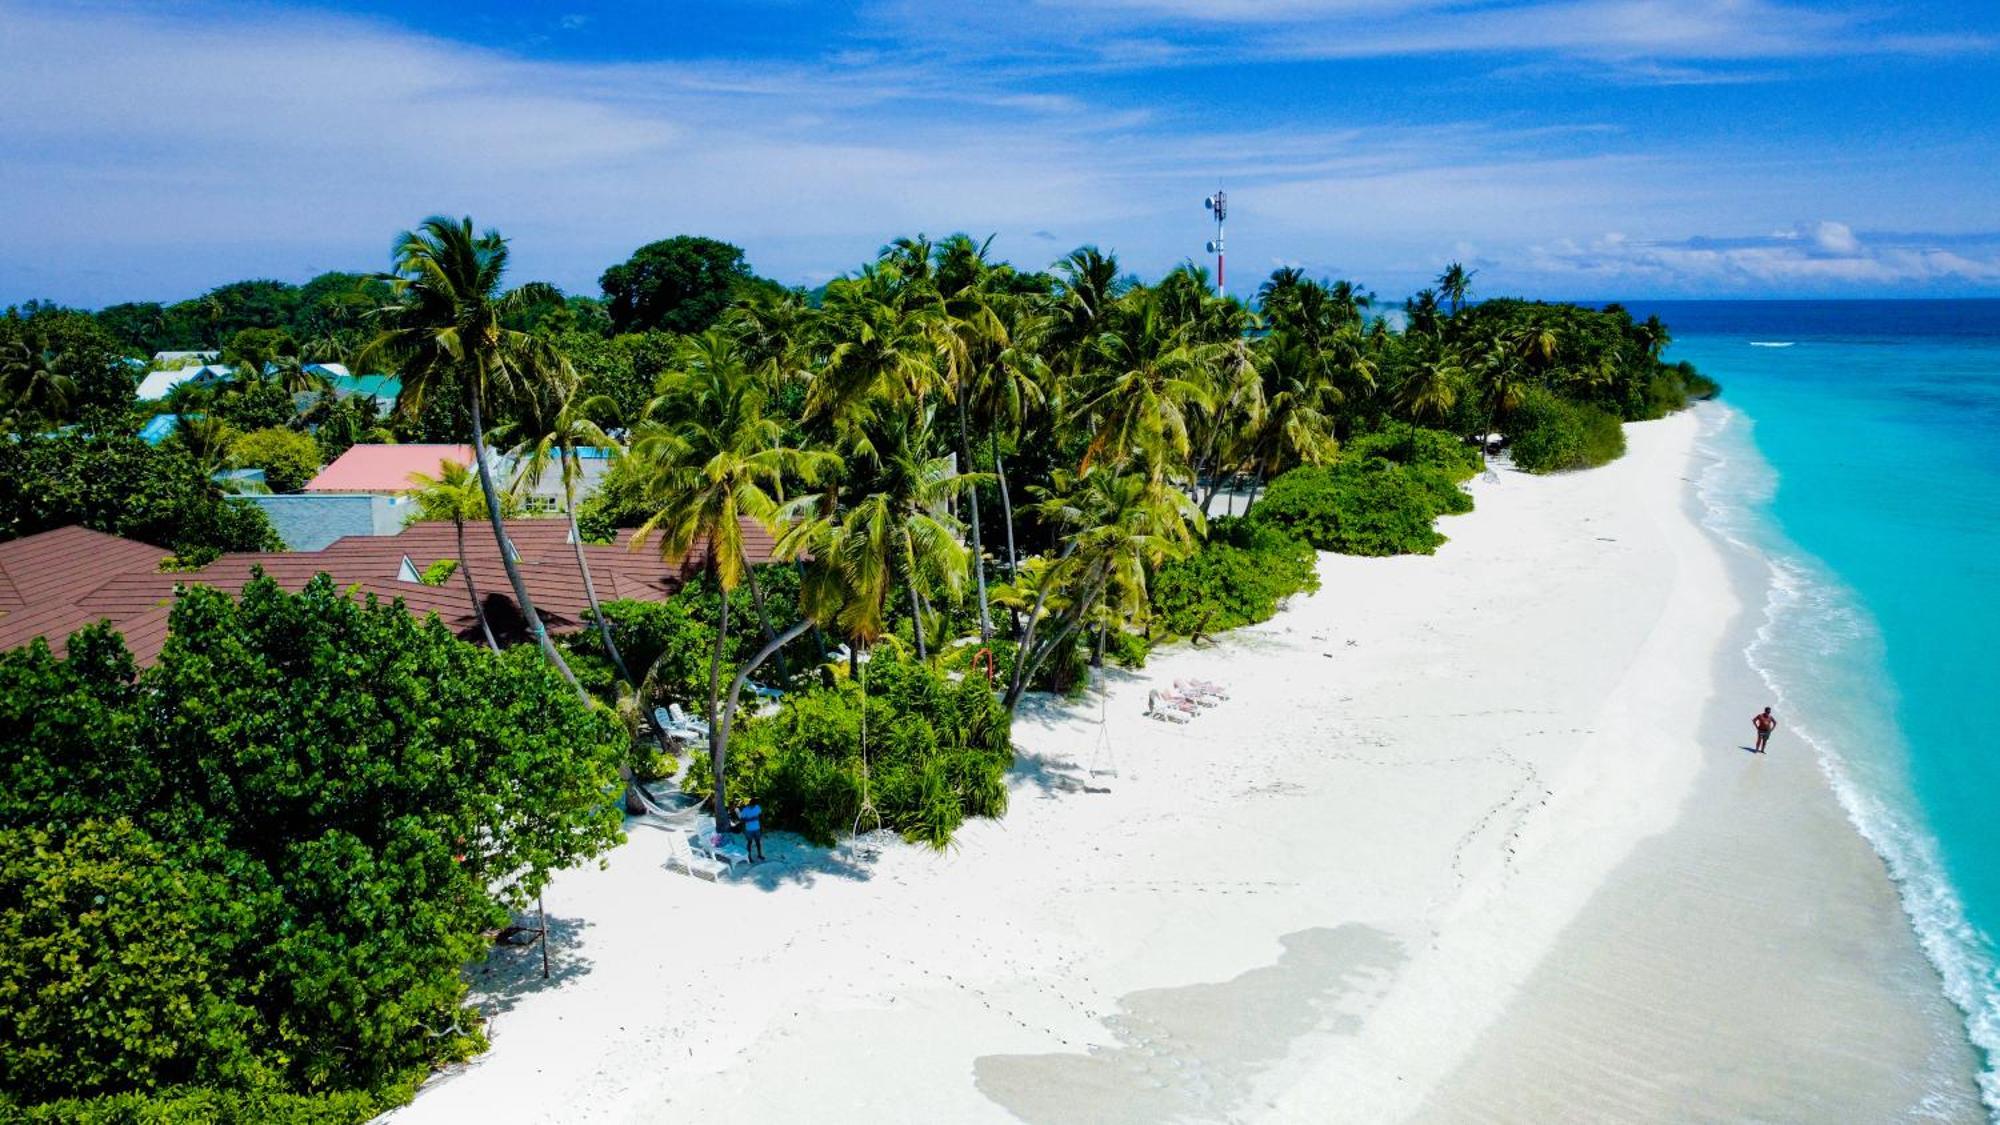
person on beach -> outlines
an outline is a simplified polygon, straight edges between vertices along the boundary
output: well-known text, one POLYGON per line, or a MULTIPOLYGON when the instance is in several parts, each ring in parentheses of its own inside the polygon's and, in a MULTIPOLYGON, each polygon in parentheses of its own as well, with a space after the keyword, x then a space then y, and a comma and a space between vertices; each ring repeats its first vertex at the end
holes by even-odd
POLYGON ((761 819, 761 805, 754 798, 738 808, 738 819, 744 835, 746 855, 750 862, 755 863, 765 858, 762 846, 761 819))
POLYGON ((1766 753, 1766 746, 1769 736, 1777 728, 1777 721, 1772 713, 1771 707, 1767 706, 1757 715, 1753 717, 1753 726, 1756 732, 1755 753, 1766 753))

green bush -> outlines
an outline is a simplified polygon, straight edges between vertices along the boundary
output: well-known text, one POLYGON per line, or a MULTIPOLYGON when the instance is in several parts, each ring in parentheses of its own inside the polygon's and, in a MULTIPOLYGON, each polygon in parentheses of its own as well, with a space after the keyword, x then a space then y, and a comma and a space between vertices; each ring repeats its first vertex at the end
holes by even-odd
POLYGON ((428 586, 437 587, 445 585, 456 573, 459 565, 458 560, 451 558, 441 558, 428 565, 419 577, 421 583, 428 586))
POLYGON ((552 871, 598 853, 621 838, 617 771, 629 740, 608 713, 586 707, 529 645, 500 654, 456 640, 435 617, 419 623, 399 606, 352 600, 321 575, 295 595, 260 577, 235 597, 193 586, 176 601, 159 663, 139 673, 119 637, 102 625, 75 634, 62 661, 41 641, 0 655, 0 1080, 21 1113, 90 1120, 361 1120, 380 1097, 401 1100, 422 1073, 484 1047, 476 1011, 464 1007, 464 965, 488 948, 484 933, 534 897, 552 871), (95 1094, 112 1099, 45 1113, 36 1104, 95 1094), (215 1093, 165 1093, 196 1085, 215 1093))
POLYGON ((251 1048, 254 996, 230 969, 256 910, 192 857, 176 856, 128 820, 92 820, 69 829, 19 828, 0 831, 0 977, 0 1087, 30 1101, 116 1092, 136 1078, 144 1086, 189 1082, 211 1085, 267 1085, 273 1080, 251 1048))
POLYGON ((154 448, 136 437, 73 431, 0 440, 0 539, 9 539, 75 524, 168 548, 189 565, 203 565, 225 551, 283 550, 283 544, 256 505, 231 501, 175 441, 154 448))
POLYGON ((1106 655, 1108 659, 1122 667, 1133 669, 1143 668, 1152 646, 1145 635, 1115 628, 1107 639, 1106 655))
MULTIPOLYGON (((843 679, 834 687, 792 693, 774 715, 739 720, 729 750, 730 792, 762 801, 767 826, 797 831, 819 845, 830 845, 861 817, 864 831, 874 825, 874 815, 862 816, 864 798, 884 825, 911 840, 943 849, 966 816, 1001 816, 1008 803, 1004 777, 1012 759, 1009 718, 981 673, 956 678, 879 645, 864 666, 866 691, 860 682, 843 679), (866 763, 862 753, 864 711, 866 720, 866 763)), ((712 775, 705 757, 696 755, 682 784, 686 792, 704 797, 712 794, 712 775)))
POLYGON ((1148 585, 1155 622, 1174 635, 1210 634, 1270 619, 1282 600, 1296 593, 1318 589, 1315 554, 1311 545, 1274 525, 1243 519, 1220 518, 1210 523, 1206 542, 1192 557, 1162 563, 1148 585))
POLYGON ((1436 516, 1470 510, 1471 500, 1442 469, 1405 466, 1378 458, 1343 460, 1333 465, 1301 467, 1276 478, 1248 517, 1257 524, 1284 529, 1318 549, 1358 555, 1431 554, 1446 540, 1433 526, 1436 516))
POLYGON ((1534 387, 1525 393, 1520 404, 1507 415, 1506 424, 1509 447, 1515 466, 1531 472, 1544 473, 1590 468, 1608 463, 1625 453, 1625 435, 1617 417, 1599 407, 1567 401, 1544 389, 1534 387))
POLYGON ((381 1091, 344 1091, 310 1094, 189 1088, 176 1088, 148 1094, 125 1094, 94 1098, 72 1098, 25 1107, 11 1105, 0 1094, 0 1120, 18 1121, 28 1125, 225 1125, 357 1125, 409 1100, 415 1090, 408 1085, 381 1091))
POLYGON ((294 493, 299 491, 321 470, 320 447, 311 435, 288 429, 275 427, 256 430, 237 437, 230 445, 229 454, 232 464, 240 468, 258 468, 264 470, 266 483, 275 493, 294 493))
POLYGON ((1385 430, 1356 435, 1347 442, 1342 452, 1345 459, 1357 461, 1380 458, 1408 466, 1438 469, 1452 482, 1464 482, 1477 474, 1481 467, 1478 451, 1454 435, 1440 430, 1396 424, 1385 430))

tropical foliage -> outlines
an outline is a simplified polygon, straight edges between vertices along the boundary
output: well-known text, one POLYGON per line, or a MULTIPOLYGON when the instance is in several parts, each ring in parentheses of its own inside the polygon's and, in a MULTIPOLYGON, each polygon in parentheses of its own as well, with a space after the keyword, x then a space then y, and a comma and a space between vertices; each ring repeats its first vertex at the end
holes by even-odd
MULTIPOLYGON (((732 745, 727 767, 731 789, 761 802, 770 826, 795 830, 825 845, 856 829, 886 828, 941 850, 967 816, 999 817, 1008 804, 1004 776, 1012 760, 1008 717, 982 676, 951 677, 936 667, 884 645, 863 666, 863 675, 789 696, 776 714, 749 722, 732 745)), ((713 775, 706 761, 696 761, 684 785, 689 792, 704 796, 713 790, 713 775)))
MULTIPOLYGON (((116 634, 97 626, 71 637, 64 660, 41 643, 0 655, 0 988, 0 1086, 16 1108, 59 1098, 105 1098, 130 1120, 168 1119, 186 1099, 281 1106, 301 1119, 323 1098, 329 1119, 354 1120, 403 1097, 428 1068, 480 1048, 484 1039, 460 970, 557 869, 580 861, 620 839, 615 796, 622 734, 605 714, 582 706, 530 649, 500 655, 458 642, 435 620, 420 624, 399 606, 356 603, 322 576, 296 596, 257 579, 237 599, 197 586, 177 601, 160 662, 139 673, 116 634)), ((64 1119, 90 1119, 88 1103, 61 1111, 64 1119)))
POLYGON ((0 539, 10 539, 75 524, 168 548, 186 563, 200 564, 225 551, 281 550, 282 546, 260 509, 229 500, 208 474, 213 470, 177 441, 153 447, 134 437, 68 432, 43 435, 20 435, 0 443, 0 539))

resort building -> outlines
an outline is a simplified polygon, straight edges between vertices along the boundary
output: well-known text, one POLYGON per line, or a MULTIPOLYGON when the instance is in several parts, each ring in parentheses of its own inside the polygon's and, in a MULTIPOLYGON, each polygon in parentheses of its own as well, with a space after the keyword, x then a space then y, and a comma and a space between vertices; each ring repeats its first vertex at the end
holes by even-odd
MULTIPOLYGON (((196 572, 161 572, 167 549, 73 526, 0 543, 0 649, 17 647, 43 636, 60 655, 70 634, 100 620, 114 624, 141 665, 154 661, 165 642, 169 615, 179 588, 199 584, 235 593, 260 570, 287 590, 298 590, 322 571, 352 595, 401 601, 413 615, 435 614, 460 639, 484 643, 463 574, 455 571, 441 586, 424 585, 418 578, 438 560, 457 558, 456 531, 449 523, 425 523, 391 536, 348 536, 317 551, 227 554, 196 572)), ((525 519, 506 523, 525 583, 549 631, 562 634, 584 628, 588 600, 566 521, 525 519)), ((653 546, 632 550, 632 532, 624 531, 612 545, 584 545, 583 552, 600 599, 664 600, 680 589, 686 577, 698 571, 705 556, 700 546, 685 559, 663 560, 653 546)), ((503 645, 527 641, 524 619, 515 600, 489 526, 480 523, 465 528, 466 558, 457 561, 471 573, 489 624, 503 645)), ((753 565, 775 561, 774 540, 762 526, 746 520, 742 527, 746 554, 753 565)))
MULTIPOLYGON (((413 473, 436 478, 444 462, 470 467, 473 462, 473 447, 467 444, 357 444, 345 451, 303 487, 307 493, 331 493, 399 495, 411 489, 413 473)), ((499 478, 504 468, 500 458, 489 455, 489 467, 499 478)))
POLYGON ((173 391, 183 385, 203 386, 220 382, 233 377, 233 368, 219 364, 203 364, 174 368, 157 368, 149 371, 141 379, 135 395, 142 402, 162 401, 173 391))

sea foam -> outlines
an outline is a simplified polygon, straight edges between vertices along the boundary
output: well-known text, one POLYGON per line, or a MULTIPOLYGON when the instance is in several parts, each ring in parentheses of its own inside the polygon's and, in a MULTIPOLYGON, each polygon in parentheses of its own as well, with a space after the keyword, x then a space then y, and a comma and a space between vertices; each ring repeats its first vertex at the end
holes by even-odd
POLYGON ((1964 1015, 1968 1036, 1987 1061, 1977 1080, 1987 1109, 2000 1121, 2000 971, 1991 937, 1974 926, 1948 876, 1935 838, 1925 827, 1898 763, 1906 751, 1886 707, 1832 726, 1846 735, 1837 739, 1812 718, 1831 709, 1832 697, 1865 698, 1872 693, 1856 685, 1887 680, 1878 656, 1869 651, 1874 629, 1863 606, 1831 573, 1782 537, 1759 513, 1776 491, 1777 475, 1754 450, 1746 416, 1719 404, 1709 409, 1701 444, 1710 461, 1696 483, 1705 525, 1728 544, 1761 563, 1767 578, 1763 615, 1743 655, 1766 686, 1789 735, 1809 746, 1848 818, 1882 859, 1924 952, 1941 977, 1945 994, 1964 1015), (1878 751, 1866 756, 1856 752, 1872 744, 1878 751))

